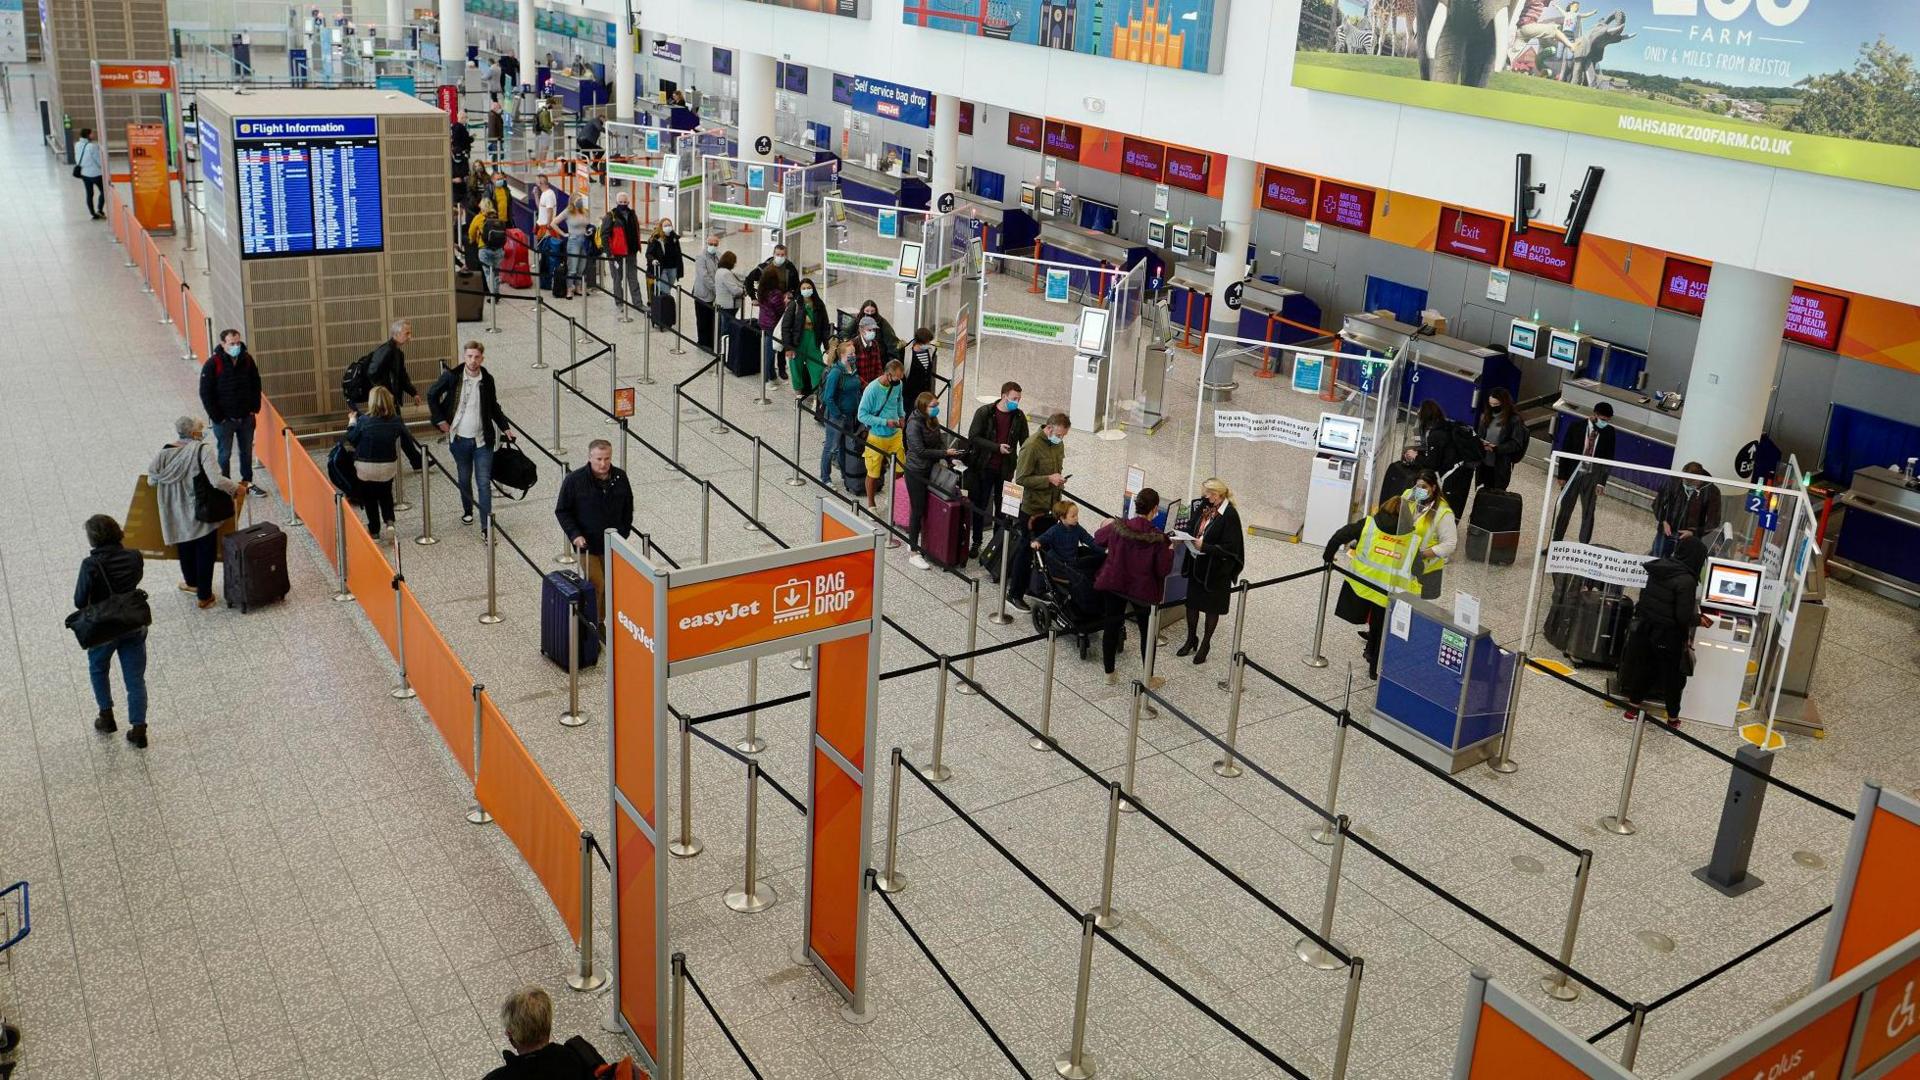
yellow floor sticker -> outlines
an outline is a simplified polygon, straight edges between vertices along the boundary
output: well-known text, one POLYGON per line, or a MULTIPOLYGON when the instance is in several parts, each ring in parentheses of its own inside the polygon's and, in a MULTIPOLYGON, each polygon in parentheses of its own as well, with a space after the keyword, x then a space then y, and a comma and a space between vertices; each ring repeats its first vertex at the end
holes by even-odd
POLYGON ((1784 747, 1784 739, 1776 730, 1769 738, 1766 724, 1746 724, 1739 729, 1744 740, 1753 745, 1771 751, 1784 747))

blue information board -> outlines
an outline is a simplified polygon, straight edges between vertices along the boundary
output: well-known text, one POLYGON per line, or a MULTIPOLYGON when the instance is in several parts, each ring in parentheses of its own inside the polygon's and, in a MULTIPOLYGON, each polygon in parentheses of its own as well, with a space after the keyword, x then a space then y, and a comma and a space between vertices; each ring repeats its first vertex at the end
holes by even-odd
POLYGON ((217 127, 204 117, 197 122, 197 138, 200 169, 203 177, 214 189, 224 192, 224 172, 222 156, 222 146, 217 127))
POLYGON ((383 243, 377 123, 373 117, 240 118, 233 122, 243 258, 249 258, 382 250, 383 243))

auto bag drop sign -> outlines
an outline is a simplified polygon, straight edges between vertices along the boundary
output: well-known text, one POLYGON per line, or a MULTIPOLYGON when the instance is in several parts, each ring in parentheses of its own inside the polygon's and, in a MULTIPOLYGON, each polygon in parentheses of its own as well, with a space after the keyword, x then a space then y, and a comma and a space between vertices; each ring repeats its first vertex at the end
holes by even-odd
POLYGON ((670 663, 871 619, 873 563, 871 551, 856 553, 671 588, 668 597, 668 658, 670 663))

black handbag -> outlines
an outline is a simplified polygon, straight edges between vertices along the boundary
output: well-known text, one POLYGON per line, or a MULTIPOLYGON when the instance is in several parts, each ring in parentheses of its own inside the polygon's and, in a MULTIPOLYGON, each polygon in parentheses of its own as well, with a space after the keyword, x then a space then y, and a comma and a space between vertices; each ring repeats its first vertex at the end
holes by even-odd
POLYGON ((194 450, 199 468, 194 477, 193 487, 195 519, 203 523, 219 524, 232 519, 237 514, 237 506, 232 495, 212 484, 205 468, 205 459, 200 445, 196 444, 194 450))
POLYGON ((525 497, 528 491, 537 481, 537 467, 533 461, 511 441, 504 441, 494 449, 491 478, 496 490, 504 497, 517 500, 525 497), (518 489, 519 495, 508 494, 507 488, 518 489))
POLYGON ((114 592, 105 571, 95 562, 94 567, 109 588, 109 596, 67 615, 65 624, 75 635, 80 647, 88 649, 108 643, 151 624, 152 619, 146 591, 136 588, 124 593, 114 592))

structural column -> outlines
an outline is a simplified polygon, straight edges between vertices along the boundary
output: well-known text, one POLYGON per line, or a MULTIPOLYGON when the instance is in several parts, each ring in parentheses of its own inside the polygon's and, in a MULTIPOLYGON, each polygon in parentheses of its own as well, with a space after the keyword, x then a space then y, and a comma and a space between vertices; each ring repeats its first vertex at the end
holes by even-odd
POLYGON ((463 80, 466 63, 467 37, 464 18, 464 0, 440 0, 439 6, 442 64, 449 81, 458 84, 463 80))
POLYGON ((392 40, 398 40, 403 37, 406 24, 405 5, 405 0, 386 0, 386 37, 392 40))
POLYGON ((535 78, 538 66, 536 58, 536 28, 537 16, 535 0, 519 0, 517 27, 517 58, 520 64, 520 81, 531 84, 535 78))
POLYGON ((617 121, 631 123, 635 116, 636 50, 637 44, 631 3, 623 3, 615 20, 618 31, 615 47, 614 96, 614 117, 617 121))
POLYGON ((755 146, 763 135, 771 142, 774 137, 775 75, 775 59, 769 56, 743 51, 737 55, 739 100, 738 104, 740 157, 756 160, 772 160, 772 153, 759 153, 755 146))
POLYGON ((1747 444, 1760 438, 1781 357, 1782 335, 1794 282, 1789 279, 1724 264, 1714 265, 1712 280, 1699 328, 1676 445, 1674 467, 1696 460, 1717 477, 1737 477, 1736 460, 1747 444))
MULTIPOLYGON (((1247 272, 1246 252, 1253 210, 1255 166, 1249 158, 1227 158, 1222 196, 1222 244, 1214 266, 1209 329, 1218 334, 1238 334, 1238 311, 1228 308, 1227 291, 1242 280, 1247 272)), ((1208 398, 1215 400, 1229 400, 1236 380, 1234 353, 1230 350, 1223 350, 1208 358, 1204 377, 1208 398)))
POLYGON ((941 196, 951 192, 958 198, 958 156, 959 120, 962 103, 960 99, 951 95, 935 95, 936 112, 931 150, 932 158, 931 189, 936 209, 941 196))

